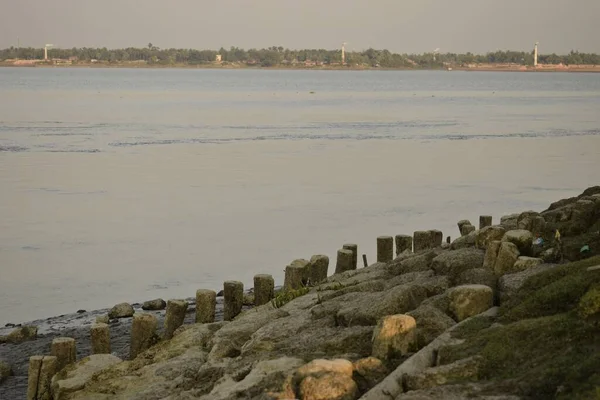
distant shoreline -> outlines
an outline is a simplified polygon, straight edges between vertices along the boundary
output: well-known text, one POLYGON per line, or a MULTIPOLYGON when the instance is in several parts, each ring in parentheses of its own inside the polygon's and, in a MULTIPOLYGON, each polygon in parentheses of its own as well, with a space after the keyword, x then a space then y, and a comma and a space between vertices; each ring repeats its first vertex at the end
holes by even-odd
POLYGON ((536 68, 517 66, 495 65, 483 64, 479 66, 471 67, 431 68, 397 68, 363 67, 321 66, 274 66, 270 67, 241 65, 236 66, 216 64, 201 64, 197 65, 181 64, 168 65, 150 64, 118 63, 114 64, 100 63, 54 64, 36 63, 20 64, 0 62, 0 67, 33 68, 68 68, 119 69, 199 69, 222 70, 276 70, 305 71, 443 71, 452 72, 456 71, 467 72, 549 72, 586 73, 600 73, 600 66, 573 67, 543 66, 536 68))

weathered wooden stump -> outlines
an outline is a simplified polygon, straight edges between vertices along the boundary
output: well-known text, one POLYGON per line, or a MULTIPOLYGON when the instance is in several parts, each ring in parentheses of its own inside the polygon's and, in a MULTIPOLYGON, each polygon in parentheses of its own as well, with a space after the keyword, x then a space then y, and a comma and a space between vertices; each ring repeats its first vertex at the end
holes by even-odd
POLYGON ((414 248, 414 253, 425 250, 431 249, 433 245, 432 240, 432 235, 430 231, 415 231, 414 234, 414 242, 413 240, 414 248))
POLYGON ((259 306, 267 303, 274 298, 274 280, 272 275, 266 274, 258 274, 254 276, 254 300, 255 306, 259 306))
POLYGON ((353 256, 354 258, 354 253, 350 250, 345 249, 341 249, 337 251, 337 256, 335 274, 341 273, 349 270, 353 270, 354 261, 353 256))
POLYGON ((398 256, 402 253, 406 251, 412 252, 413 250, 413 239, 411 236, 407 235, 396 235, 395 237, 396 249, 396 256, 398 256))
POLYGON ((110 332, 109 327, 106 323, 96 323, 92 325, 90 332, 91 339, 92 354, 111 354, 110 332))
POLYGON ((430 230, 431 238, 431 244, 432 248, 436 248, 441 246, 442 244, 443 238, 443 234, 441 231, 437 230, 430 230))
POLYGON ((394 238, 391 236, 381 236, 377 238, 377 262, 388 262, 393 260, 393 256, 394 238))
POLYGON ((296 290, 302 288, 308 280, 310 272, 309 270, 310 266, 309 261, 303 259, 299 259, 292 261, 292 263, 285 268, 284 290, 296 290))
POLYGON ((51 346, 51 355, 57 357, 57 371, 61 370, 68 365, 76 362, 76 346, 75 339, 67 337, 60 337, 53 339, 51 346))
POLYGON ((325 255, 313 255, 310 260, 310 280, 312 284, 316 284, 321 282, 327 278, 328 274, 329 258, 325 255))
POLYGON ((144 313, 140 314, 136 313, 133 318, 131 330, 130 359, 133 360, 141 353, 149 348, 154 344, 156 336, 156 331, 158 324, 157 318, 153 315, 144 313))
POLYGON ((171 339, 176 329, 183 325, 188 305, 187 301, 183 300, 168 300, 166 310, 164 336, 163 334, 164 339, 171 339))
POLYGON ((241 312, 243 303, 243 283, 238 281, 224 281, 224 321, 231 321, 241 312))
POLYGON ((212 323, 215 321, 216 303, 216 292, 212 290, 202 289, 196 290, 196 315, 195 319, 196 323, 212 323))
POLYGON ((485 216, 485 215, 479 217, 479 228, 480 230, 484 228, 492 225, 492 216, 485 216))
POLYGON ((358 251, 358 245, 356 244, 344 244, 342 248, 346 250, 349 250, 353 252, 353 268, 351 269, 357 269, 358 251))
POLYGON ((51 382, 52 378, 58 371, 58 364, 57 357, 53 356, 31 356, 29 362, 28 377, 27 400, 52 400, 53 398, 51 391, 51 382))

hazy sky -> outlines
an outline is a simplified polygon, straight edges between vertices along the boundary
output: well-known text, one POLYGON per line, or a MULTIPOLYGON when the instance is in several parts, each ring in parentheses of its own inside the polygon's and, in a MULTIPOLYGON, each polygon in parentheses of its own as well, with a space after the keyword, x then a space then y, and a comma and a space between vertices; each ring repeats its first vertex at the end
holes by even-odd
POLYGON ((399 52, 427 52, 439 47, 442 52, 485 52, 500 49, 528 50, 539 40, 541 53, 565 53, 572 49, 590 52, 600 52, 600 0, 216 0, 0 0, 0 48, 16 45, 19 37, 21 46, 41 47, 48 42, 60 47, 141 47, 151 43, 162 48, 175 47, 188 48, 253 47, 282 46, 292 48, 337 48, 345 41, 349 50, 361 50, 371 47, 399 52))

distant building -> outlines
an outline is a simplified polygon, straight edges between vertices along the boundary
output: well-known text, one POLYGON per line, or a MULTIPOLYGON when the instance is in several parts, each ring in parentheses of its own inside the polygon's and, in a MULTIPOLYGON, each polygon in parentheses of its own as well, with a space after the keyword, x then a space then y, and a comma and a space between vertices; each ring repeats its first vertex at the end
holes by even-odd
POLYGON ((221 54, 217 54, 215 58, 215 62, 219 63, 222 62, 222 56, 221 54))

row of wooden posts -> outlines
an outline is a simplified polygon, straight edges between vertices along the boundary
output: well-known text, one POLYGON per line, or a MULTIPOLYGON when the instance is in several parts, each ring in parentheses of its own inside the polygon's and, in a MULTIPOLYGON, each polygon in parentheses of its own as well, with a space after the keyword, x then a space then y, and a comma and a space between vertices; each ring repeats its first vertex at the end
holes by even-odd
MULTIPOLYGON (((76 349, 75 338, 60 337, 53 339, 50 356, 31 356, 29 364, 28 389, 27 400, 51 399, 51 380, 55 373, 76 361, 76 349)), ((377 238, 377 262, 385 262, 392 261, 394 257, 394 241, 397 256, 406 251, 416 252, 441 246, 443 238, 442 232, 437 230, 417 231, 413 235, 381 236, 377 238)), ((329 258, 324 255, 315 255, 309 260, 296 260, 285 269, 284 290, 298 289, 307 284, 316 284, 326 279, 328 275, 329 258)), ((130 359, 134 359, 137 355, 146 350, 154 343, 159 322, 154 314, 140 313, 133 316, 131 331, 130 359)), ((223 289, 224 305, 224 321, 232 321, 242 310, 244 294, 244 283, 237 281, 225 281, 223 289)), ((213 290, 201 289, 196 291, 195 323, 211 323, 215 321, 217 293, 213 290)), ((186 300, 168 300, 166 310, 163 339, 171 339, 176 331, 183 323, 189 305, 186 300)), ((98 322, 92 325, 90 332, 92 354, 111 354, 111 349, 109 324, 98 322)), ((254 306, 266 304, 274 298, 274 278, 267 274, 254 275, 254 306)), ((358 246, 354 244, 345 244, 337 253, 335 274, 357 269, 358 255, 358 246)), ((480 227, 491 225, 491 217, 481 216, 480 227)), ((459 222, 459 227, 463 236, 470 228, 464 229, 459 222)), ((363 254, 363 264, 367 266, 366 255, 363 254)))

